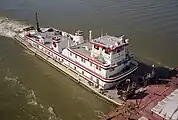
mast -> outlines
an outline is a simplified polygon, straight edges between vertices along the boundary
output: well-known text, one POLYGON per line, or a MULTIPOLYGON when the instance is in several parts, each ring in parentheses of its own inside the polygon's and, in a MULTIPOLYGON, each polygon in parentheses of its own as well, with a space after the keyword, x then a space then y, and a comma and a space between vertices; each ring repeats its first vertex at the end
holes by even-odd
POLYGON ((103 30, 101 28, 101 38, 103 35, 103 30))
POLYGON ((36 23, 37 31, 40 32, 41 32, 38 20, 38 16, 36 11, 35 15, 36 17, 36 23))
POLYGON ((70 39, 68 39, 68 48, 70 48, 70 39))
POLYGON ((92 32, 93 31, 89 30, 89 41, 91 41, 92 37, 92 32))

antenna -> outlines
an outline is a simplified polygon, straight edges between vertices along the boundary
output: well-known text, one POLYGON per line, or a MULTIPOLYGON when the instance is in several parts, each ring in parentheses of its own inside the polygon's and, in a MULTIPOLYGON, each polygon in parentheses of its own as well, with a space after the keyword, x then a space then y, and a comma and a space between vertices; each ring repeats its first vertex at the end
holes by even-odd
POLYGON ((93 31, 89 30, 89 40, 93 39, 92 38, 92 32, 93 31))
POLYGON ((68 48, 70 48, 70 39, 68 39, 68 48))
POLYGON ((39 25, 37 12, 35 13, 36 19, 36 23, 37 31, 40 32, 41 32, 39 25))
POLYGON ((101 38, 103 35, 103 30, 101 28, 101 38))

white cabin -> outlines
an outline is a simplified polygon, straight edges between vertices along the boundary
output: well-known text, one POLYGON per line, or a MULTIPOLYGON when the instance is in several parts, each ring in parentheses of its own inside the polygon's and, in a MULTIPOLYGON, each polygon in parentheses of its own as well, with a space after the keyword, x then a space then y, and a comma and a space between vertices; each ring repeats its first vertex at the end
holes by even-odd
POLYGON ((134 72, 137 68, 137 62, 134 61, 128 50, 128 44, 129 46, 128 40, 124 36, 118 37, 110 36, 108 35, 93 39, 92 39, 90 30, 90 42, 85 42, 83 36, 83 31, 78 31, 73 35, 63 31, 52 28, 41 28, 41 32, 36 31, 32 30, 25 31, 21 36, 26 36, 27 41, 34 47, 38 49, 46 55, 50 57, 61 64, 71 69, 85 78, 90 85, 94 85, 95 87, 103 89, 107 89, 113 87, 125 77, 134 72))

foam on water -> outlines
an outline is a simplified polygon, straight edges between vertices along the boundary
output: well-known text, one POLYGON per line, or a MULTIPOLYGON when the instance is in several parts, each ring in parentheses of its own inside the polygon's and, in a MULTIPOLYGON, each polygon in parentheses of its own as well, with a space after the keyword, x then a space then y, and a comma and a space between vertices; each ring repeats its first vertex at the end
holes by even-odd
POLYGON ((28 100, 27 104, 34 105, 38 105, 37 100, 37 99, 33 90, 29 90, 27 96, 26 96, 28 100))
MULTIPOLYGON (((54 111, 54 108, 50 106, 45 106, 39 102, 39 101, 35 94, 35 91, 31 89, 26 88, 20 81, 18 76, 12 76, 10 70, 11 69, 7 69, 8 76, 5 76, 4 81, 9 84, 8 85, 9 88, 17 87, 21 90, 19 91, 17 91, 16 96, 20 95, 19 94, 19 93, 23 93, 27 100, 27 105, 36 106, 34 107, 40 108, 45 117, 47 115, 48 120, 62 120, 61 118, 57 117, 57 116, 54 111)), ((8 20, 10 19, 6 18, 0 17, 0 36, 11 37, 9 38, 14 38, 15 34, 16 36, 18 32, 24 28, 29 26, 30 25, 26 25, 18 21, 8 20)), ((25 50, 25 53, 29 55, 33 55, 32 53, 27 50, 25 50)), ((37 118, 29 113, 29 115, 31 118, 32 119, 37 119, 37 118)), ((27 110, 23 110, 21 111, 25 111, 27 110)))
MULTIPOLYGON (((101 111, 99 110, 94 110, 92 111, 92 115, 93 115, 97 117, 97 119, 102 120, 103 120, 106 115, 101 111)), ((85 116, 87 115, 87 111, 85 114, 78 113, 77 115, 81 120, 85 120, 85 116)), ((94 120, 96 119, 91 119, 94 120)))
MULTIPOLYGON (((34 91, 34 90, 26 88, 21 82, 22 81, 20 81, 18 76, 8 77, 10 76, 5 76, 4 80, 7 84, 8 82, 8 87, 13 88, 13 87, 17 87, 20 88, 20 91, 15 91, 17 92, 16 95, 17 97, 19 93, 23 93, 26 99, 27 99, 27 103, 25 104, 30 105, 35 107, 33 108, 39 109, 40 109, 40 110, 42 114, 42 116, 46 116, 47 114, 47 120, 62 120, 62 119, 58 117, 54 111, 54 108, 50 106, 48 106, 41 104, 37 97, 36 96, 35 92, 34 91)), ((32 118, 30 119, 34 119, 38 120, 36 119, 39 119, 30 113, 27 114, 32 118)), ((22 106, 22 111, 27 111, 28 113, 28 110, 25 110, 24 106, 23 108, 22 106)), ((10 72, 9 68, 8 71, 10 72)))
POLYGON ((29 25, 26 25, 18 21, 9 20, 8 18, 2 18, 1 16, 0 21, 0 35, 3 36, 7 37, 14 38, 14 37, 17 33, 19 31, 28 26, 29 25))
POLYGON ((94 112, 98 115, 96 116, 100 119, 102 119, 106 116, 103 112, 98 110, 94 110, 94 112))
POLYGON ((144 58, 148 60, 153 62, 158 65, 161 65, 162 63, 158 61, 153 58, 145 56, 144 58))
MULTIPOLYGON (((53 108, 50 106, 48 108, 48 113, 49 111, 50 115, 48 119, 49 120, 56 120, 57 117, 55 113, 53 108)), ((62 120, 61 118, 60 120, 62 120)))
POLYGON ((9 82, 8 87, 12 87, 17 85, 18 83, 19 85, 18 77, 7 77, 7 75, 4 79, 4 80, 9 82))
POLYGON ((144 59, 154 62, 156 65, 163 66, 163 67, 168 69, 172 70, 175 69, 162 63, 158 61, 153 58, 148 57, 144 57, 144 59))
POLYGON ((36 55, 34 53, 28 50, 24 50, 25 54, 22 55, 36 55))
MULTIPOLYGON (((11 37, 9 38, 14 38, 15 34, 16 36, 18 32, 24 28, 30 26, 23 23, 18 21, 10 20, 9 19, 4 17, 5 18, 1 17, 0 18, 0 36, 11 37)), ((29 51, 30 50, 25 50, 26 55, 33 55, 35 54, 29 51)))

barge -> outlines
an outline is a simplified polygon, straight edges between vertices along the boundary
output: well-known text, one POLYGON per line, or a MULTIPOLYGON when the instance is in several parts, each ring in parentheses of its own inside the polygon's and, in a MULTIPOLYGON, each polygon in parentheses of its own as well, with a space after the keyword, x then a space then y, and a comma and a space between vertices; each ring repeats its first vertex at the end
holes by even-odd
MULTIPOLYGON (((140 85, 137 81, 137 85, 140 88, 145 88, 145 90, 139 93, 139 94, 135 92, 129 95, 128 99, 125 101, 123 105, 118 107, 107 115, 104 119, 105 120, 178 120, 178 67, 169 69, 164 67, 157 67, 152 70, 150 75, 148 75, 152 77, 147 77, 146 76, 144 80, 139 79, 139 82, 144 81, 144 86, 139 86, 140 85)), ((147 70, 151 66, 140 63, 139 69, 136 74, 133 75, 135 76, 140 75, 142 71, 146 72, 146 68, 147 70)), ((130 90, 126 93, 130 92, 130 90)))

